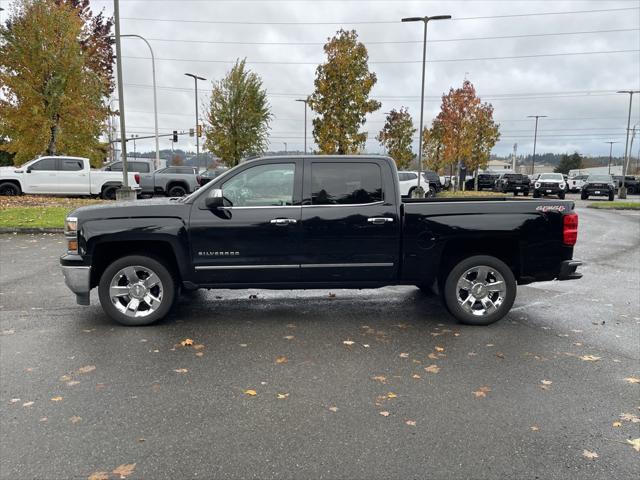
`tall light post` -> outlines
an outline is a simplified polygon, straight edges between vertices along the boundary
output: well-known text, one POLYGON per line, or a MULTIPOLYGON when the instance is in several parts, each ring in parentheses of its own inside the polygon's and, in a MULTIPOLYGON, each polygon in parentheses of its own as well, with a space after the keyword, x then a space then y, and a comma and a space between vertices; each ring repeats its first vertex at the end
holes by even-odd
POLYGON ((619 198, 626 199, 626 193, 625 178, 627 170, 628 156, 629 139, 630 127, 630 122, 632 107, 632 100, 634 93, 640 93, 640 90, 623 90, 616 93, 622 93, 629 94, 629 106, 628 117, 627 130, 625 144, 625 152, 623 160, 622 179, 618 194, 619 198))
POLYGON ((420 21, 424 23, 423 42, 422 75, 421 92, 420 121, 418 153, 418 185, 413 192, 412 197, 417 198, 424 198, 425 194, 424 190, 421 185, 422 173, 422 154, 423 132, 424 95, 425 91, 426 56, 427 34, 427 26, 429 21, 434 20, 444 20, 451 19, 451 15, 437 15, 439 16, 409 17, 401 19, 402 22, 416 22, 420 21))
POLYGON ((532 167, 531 174, 534 175, 535 171, 534 172, 535 166, 535 161, 536 149, 537 139, 538 119, 541 118, 547 118, 547 116, 545 115, 531 115, 526 118, 535 118, 534 142, 533 150, 532 163, 532 167))
POLYGON ((610 145, 610 152, 608 166, 608 172, 609 176, 611 173, 611 169, 610 171, 612 159, 612 145, 620 142, 612 141, 606 141, 608 142, 603 142, 610 145))
POLYGON ((157 97, 156 79, 155 66, 155 58, 153 50, 149 42, 143 37, 139 35, 135 34, 126 34, 124 35, 120 35, 121 38, 137 38, 145 42, 148 47, 150 51, 152 64, 152 76, 153 92, 154 114, 155 142, 155 146, 156 152, 154 164, 156 170, 160 165, 159 147, 158 126, 158 120, 157 97))
POLYGON ((288 149, 287 142, 283 142, 285 150, 285 154, 287 153, 288 149))
POLYGON ((306 155, 307 151, 307 109, 308 99, 297 99, 294 101, 299 102, 303 102, 304 104, 304 152, 306 155))
POLYGON ((196 141, 196 153, 197 163, 199 160, 199 130, 198 125, 199 127, 198 103, 198 80, 206 80, 205 78, 189 73, 185 73, 185 75, 193 78, 195 83, 195 105, 196 127, 195 131, 196 141))

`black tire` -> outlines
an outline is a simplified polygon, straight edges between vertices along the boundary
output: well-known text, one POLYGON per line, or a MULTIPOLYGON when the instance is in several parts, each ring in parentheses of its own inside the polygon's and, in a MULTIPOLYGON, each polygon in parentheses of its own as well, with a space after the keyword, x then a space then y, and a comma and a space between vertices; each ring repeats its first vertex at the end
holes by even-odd
POLYGON ((22 194, 20 187, 16 184, 12 182, 2 182, 0 185, 0 196, 18 196, 22 194))
POLYGON ((411 187, 408 192, 408 198, 412 198, 412 195, 414 191, 417 188, 415 187, 411 187))
POLYGON ((636 193, 634 187, 631 186, 627 188, 627 194, 632 195, 636 193))
POLYGON ((430 197, 434 197, 437 195, 437 191, 436 190, 433 186, 429 186, 429 191, 428 189, 427 196, 430 197))
POLYGON ((529 190, 525 190, 524 192, 524 196, 527 197, 529 196, 529 190))
POLYGON ((589 195, 583 192, 581 192, 581 199, 583 200, 587 200, 589 196, 587 196, 589 195))
POLYGON ((513 194, 514 197, 518 196, 518 191, 514 191, 513 194))
POLYGON ((184 196, 188 193, 186 188, 184 186, 180 185, 172 185, 168 190, 168 196, 173 197, 180 197, 184 196))
POLYGON ((560 192, 558 195, 559 199, 565 199, 565 195, 566 195, 564 191, 560 192))
MULTIPOLYGON (((106 268, 101 277, 98 287, 98 292, 101 305, 107 315, 120 324, 128 326, 140 326, 149 325, 161 319, 168 314, 176 299, 176 282, 170 271, 161 261, 147 256, 137 255, 132 255, 117 259, 106 268), (112 280, 122 269, 134 266, 140 266, 156 274, 160 281, 162 296, 159 304, 155 310, 145 316, 135 317, 129 316, 121 312, 111 301, 110 288, 112 280)), ((126 302, 129 297, 125 296, 121 302, 126 302)))
POLYGON ((514 302, 517 290, 515 278, 512 271, 506 264, 496 257, 484 255, 478 255, 464 259, 454 266, 448 274, 444 283, 443 298, 446 306, 450 313, 462 323, 470 325, 489 325, 503 318, 510 310, 514 302), (472 268, 483 266, 488 267, 489 272, 494 271, 501 275, 504 280, 505 292, 501 302, 495 311, 481 316, 470 313, 461 307, 458 298, 457 284, 465 272, 472 268))
POLYGON ((615 195, 612 191, 610 194, 609 192, 608 200, 610 201, 614 201, 615 195))
POLYGON ((534 190, 533 194, 533 198, 540 198, 540 193, 538 191, 534 190))
POLYGON ((107 200, 115 200, 116 198, 116 193, 119 188, 120 187, 114 186, 107 186, 105 187, 104 187, 101 194, 101 198, 107 200))

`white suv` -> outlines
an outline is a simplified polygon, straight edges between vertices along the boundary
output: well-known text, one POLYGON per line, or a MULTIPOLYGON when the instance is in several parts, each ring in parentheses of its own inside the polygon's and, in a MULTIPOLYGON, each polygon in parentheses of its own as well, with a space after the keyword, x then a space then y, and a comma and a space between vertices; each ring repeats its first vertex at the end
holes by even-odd
MULTIPOLYGON (((398 171, 400 193, 403 196, 411 196, 413 191, 418 185, 418 171, 398 171)), ((434 194, 433 189, 430 188, 428 179, 424 171, 422 172, 422 178, 420 185, 424 190, 426 196, 433 196, 434 194)))

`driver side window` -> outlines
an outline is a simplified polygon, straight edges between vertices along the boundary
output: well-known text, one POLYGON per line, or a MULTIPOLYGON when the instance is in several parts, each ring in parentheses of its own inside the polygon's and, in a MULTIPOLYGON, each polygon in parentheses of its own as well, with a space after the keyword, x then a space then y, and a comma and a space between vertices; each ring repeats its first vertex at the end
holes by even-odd
POLYGON ((291 163, 284 164, 274 164, 260 165, 247 169, 231 178, 222 185, 223 195, 231 204, 231 206, 242 207, 267 206, 285 206, 293 204, 295 164, 291 163))

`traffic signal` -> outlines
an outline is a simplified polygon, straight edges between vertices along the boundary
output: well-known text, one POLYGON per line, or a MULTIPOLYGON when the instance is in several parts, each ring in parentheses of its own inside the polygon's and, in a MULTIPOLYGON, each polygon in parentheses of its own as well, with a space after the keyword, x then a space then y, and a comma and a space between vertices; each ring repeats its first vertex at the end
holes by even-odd
POLYGON ((198 124, 197 127, 197 135, 198 137, 202 137, 202 125, 198 124))
POLYGON ((192 137, 193 137, 195 133, 193 128, 190 128, 189 131, 189 136, 192 137))
POLYGON ((174 130, 173 133, 172 138, 172 142, 174 142, 174 143, 178 142, 178 132, 174 130))

